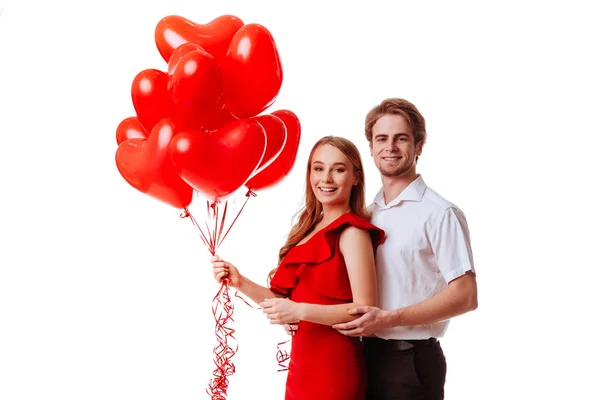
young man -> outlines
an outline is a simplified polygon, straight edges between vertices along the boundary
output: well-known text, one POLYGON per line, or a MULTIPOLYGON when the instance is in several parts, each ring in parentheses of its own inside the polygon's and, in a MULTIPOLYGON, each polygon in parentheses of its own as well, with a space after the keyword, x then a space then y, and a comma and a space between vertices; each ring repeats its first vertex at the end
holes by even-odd
POLYGON ((351 322, 333 326, 344 335, 362 336, 369 375, 369 388, 368 399, 443 399, 446 370, 446 361, 438 339, 444 335, 451 318, 477 308, 477 287, 467 222, 461 210, 428 187, 416 170, 416 165, 426 140, 425 120, 413 104, 403 99, 394 98, 385 100, 368 113, 365 124, 365 132, 373 159, 380 172, 383 186, 371 206, 372 223, 386 231, 386 240, 377 250, 376 259, 379 290, 379 307, 361 307, 348 311, 361 317, 351 322))

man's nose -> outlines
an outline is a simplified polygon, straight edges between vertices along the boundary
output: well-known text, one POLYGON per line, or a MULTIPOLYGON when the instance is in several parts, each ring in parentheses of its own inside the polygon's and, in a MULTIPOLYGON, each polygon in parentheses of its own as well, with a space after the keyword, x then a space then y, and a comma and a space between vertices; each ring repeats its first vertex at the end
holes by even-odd
POLYGON ((396 151, 398 149, 396 141, 393 139, 388 139, 390 140, 386 141, 385 148, 385 150, 392 152, 396 151))

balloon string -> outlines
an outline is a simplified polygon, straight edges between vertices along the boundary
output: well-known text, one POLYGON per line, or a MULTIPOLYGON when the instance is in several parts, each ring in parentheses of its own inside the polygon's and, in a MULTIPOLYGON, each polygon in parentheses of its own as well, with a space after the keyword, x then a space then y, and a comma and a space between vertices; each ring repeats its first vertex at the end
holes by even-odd
POLYGON ((278 364, 280 368, 277 372, 281 372, 289 370, 289 365, 285 363, 290 359, 290 355, 288 353, 283 347, 286 343, 290 342, 291 339, 286 340, 288 341, 281 342, 277 344, 277 351, 276 356, 278 364))
POLYGON ((204 232, 198 223, 189 210, 190 209, 184 208, 184 212, 179 216, 182 218, 190 218, 190 220, 195 227, 199 230, 200 236, 203 242, 208 248, 212 255, 214 255, 214 250, 212 246, 210 244, 208 239, 207 238, 208 235, 204 233, 204 232))
POLYGON ((234 296, 235 297, 241 299, 245 304, 254 309, 259 309, 259 307, 256 307, 252 305, 243 297, 239 295, 239 291, 237 289, 234 296))
POLYGON ((212 232, 212 238, 213 246, 217 247, 217 243, 218 221, 218 217, 219 213, 218 204, 215 200, 211 205, 211 209, 213 210, 213 216, 214 228, 212 232))
POLYGON ((210 204, 207 200, 207 210, 206 217, 204 221, 205 227, 206 225, 207 237, 207 246, 209 250, 212 255, 215 255, 216 251, 216 247, 214 242, 212 238, 213 237, 209 223, 211 218, 211 211, 210 204))
MULTIPOLYGON (((234 349, 230 344, 230 340, 235 340, 234 334, 235 330, 227 325, 229 321, 233 321, 234 306, 230 294, 229 279, 224 279, 219 290, 213 299, 212 312, 216 323, 215 332, 217 341, 213 350, 213 360, 216 365, 208 385, 207 392, 213 400, 226 400, 229 383, 229 377, 235 373, 235 366, 232 360, 238 349, 237 342, 234 349)), ((221 244, 237 220, 248 201, 250 196, 257 196, 254 192, 249 190, 246 195, 246 199, 233 221, 223 235, 228 206, 226 201, 221 217, 219 210, 219 201, 217 200, 211 202, 207 201, 207 217, 204 222, 207 234, 186 207, 181 217, 189 217, 194 226, 199 230, 201 239, 213 256, 216 254, 216 250, 221 244)), ((279 344, 277 357, 280 367, 285 368, 283 364, 289 357, 286 352, 281 350, 279 344)), ((249 306, 256 309, 238 293, 237 289, 234 296, 243 300, 249 306)))
MULTIPOLYGON (((279 366, 278 372, 284 372, 289 370, 289 365, 288 365, 290 357, 289 353, 285 350, 283 346, 292 340, 290 339, 279 343, 277 345, 276 359, 279 366)), ((239 291, 237 289, 234 296, 241 299, 245 304, 254 309, 259 309, 259 307, 252 306, 245 298, 239 295, 239 291)))
POLYGON ((209 243, 209 248, 212 255, 215 255, 216 251, 216 247, 213 239, 213 235, 211 233, 209 224, 205 221, 206 228, 209 233, 208 237, 209 243))
POLYGON ((222 242, 222 239, 221 239, 223 231, 225 221, 227 212, 228 205, 228 201, 225 201, 225 204, 223 212, 219 225, 219 231, 217 243, 217 246, 220 246, 222 242))
MULTIPOLYGON (((228 377, 235 373, 235 366, 232 359, 236 353, 238 348, 236 343, 235 348, 230 345, 229 340, 235 340, 234 336, 235 330, 228 326, 228 322, 233 320, 234 305, 230 296, 229 279, 224 279, 218 292, 213 299, 212 311, 216 324, 215 329, 215 333, 217 341, 213 350, 213 360, 215 364, 215 369, 212 377, 209 383, 207 391, 213 400, 225 400, 229 385, 229 381, 228 377)), ((210 242, 214 255, 217 248, 222 241, 221 236, 223 231, 223 227, 227 212, 228 202, 225 202, 224 210, 221 214, 219 208, 220 204, 217 200, 207 204, 208 216, 209 220, 205 223, 210 232, 209 226, 214 226, 210 236, 210 242)))
POLYGON ((236 216, 230 225, 222 239, 220 240, 219 245, 219 247, 237 220, 247 203, 250 198, 250 196, 255 197, 257 196, 256 193, 251 190, 247 190, 249 191, 246 194, 246 199, 238 212, 236 216))
POLYGON ((206 228, 207 234, 206 236, 207 240, 207 246, 211 254, 211 255, 215 255, 216 251, 216 245, 213 238, 214 235, 211 229, 213 214, 211 211, 211 206, 209 202, 207 200, 207 212, 205 220, 204 219, 204 224, 206 228))
MULTIPOLYGON (((234 374, 235 367, 231 359, 237 351, 237 344, 235 349, 230 346, 229 339, 235 340, 233 335, 235 330, 227 326, 228 321, 233 321, 232 315, 234 310, 233 303, 229 294, 229 280, 225 279, 222 283, 220 289, 213 299, 212 311, 216 324, 215 329, 215 333, 217 341, 213 350, 213 360, 216 367, 209 383, 207 391, 212 400, 226 400, 229 383, 228 377, 234 374)), ((205 220, 206 227, 208 234, 205 234, 202 228, 187 208, 184 208, 184 212, 179 216, 182 218, 189 218, 194 226, 199 230, 201 239, 207 247, 211 254, 215 255, 215 246, 216 240, 215 233, 210 231, 209 221, 205 220)), ((208 219, 216 218, 218 214, 216 210, 208 205, 208 219)))
POLYGON ((229 383, 228 377, 235 373, 235 366, 232 361, 232 358, 238 350, 236 343, 235 349, 230 345, 229 340, 231 339, 235 341, 234 333, 235 329, 226 326, 228 321, 233 321, 232 314, 233 316, 234 306, 229 294, 229 279, 224 279, 218 292, 213 300, 212 312, 216 323, 215 332, 217 339, 217 343, 213 350, 213 359, 216 367, 211 378, 207 392, 211 397, 212 400, 225 400, 229 383))

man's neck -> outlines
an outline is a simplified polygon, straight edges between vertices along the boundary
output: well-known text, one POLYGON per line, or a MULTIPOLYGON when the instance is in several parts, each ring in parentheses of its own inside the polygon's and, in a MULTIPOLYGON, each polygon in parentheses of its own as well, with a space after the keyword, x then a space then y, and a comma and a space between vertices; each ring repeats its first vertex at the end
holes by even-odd
POLYGON ((415 180, 419 176, 415 170, 411 170, 402 175, 390 177, 386 176, 382 176, 383 191, 385 204, 387 204, 394 199, 399 196, 401 192, 415 180))

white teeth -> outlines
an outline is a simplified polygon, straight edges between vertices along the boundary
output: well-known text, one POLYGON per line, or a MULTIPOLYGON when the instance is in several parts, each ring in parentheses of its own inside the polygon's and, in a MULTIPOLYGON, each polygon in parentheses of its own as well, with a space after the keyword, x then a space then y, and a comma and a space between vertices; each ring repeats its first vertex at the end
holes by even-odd
POLYGON ((320 190, 326 192, 332 192, 337 189, 333 188, 329 188, 319 187, 320 190))

